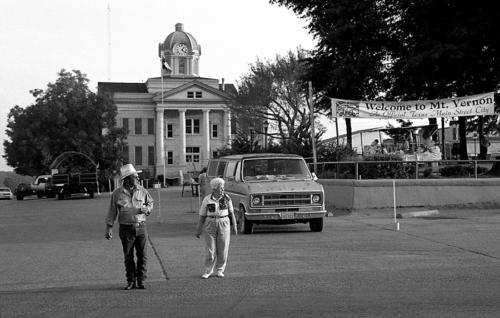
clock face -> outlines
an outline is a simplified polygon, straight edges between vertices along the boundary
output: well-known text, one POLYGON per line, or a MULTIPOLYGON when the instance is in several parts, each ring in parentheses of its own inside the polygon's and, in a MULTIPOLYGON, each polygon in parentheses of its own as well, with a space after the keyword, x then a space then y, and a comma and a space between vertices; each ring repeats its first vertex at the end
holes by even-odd
POLYGON ((185 44, 179 43, 175 45, 173 49, 173 52, 178 55, 187 55, 188 53, 188 48, 185 44))

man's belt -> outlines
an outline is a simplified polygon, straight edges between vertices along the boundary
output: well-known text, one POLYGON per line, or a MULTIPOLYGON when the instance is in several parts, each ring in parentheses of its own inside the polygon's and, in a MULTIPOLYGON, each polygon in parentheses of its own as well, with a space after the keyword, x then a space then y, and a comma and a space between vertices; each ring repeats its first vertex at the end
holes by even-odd
POLYGON ((145 222, 144 221, 135 223, 120 224, 120 226, 127 226, 131 227, 133 226, 138 227, 145 224, 145 222))

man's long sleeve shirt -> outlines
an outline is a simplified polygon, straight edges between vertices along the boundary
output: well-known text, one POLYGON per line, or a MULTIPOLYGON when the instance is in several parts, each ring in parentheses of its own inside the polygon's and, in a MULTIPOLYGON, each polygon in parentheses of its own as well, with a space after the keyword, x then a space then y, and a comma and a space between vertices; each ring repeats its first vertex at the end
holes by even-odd
POLYGON ((149 215, 153 209, 153 199, 147 190, 138 184, 131 193, 122 186, 118 188, 112 193, 108 213, 105 221, 108 226, 112 227, 118 217, 118 224, 132 224, 146 221, 146 215, 149 215), (140 212, 141 207, 146 207, 147 211, 146 214, 140 212))

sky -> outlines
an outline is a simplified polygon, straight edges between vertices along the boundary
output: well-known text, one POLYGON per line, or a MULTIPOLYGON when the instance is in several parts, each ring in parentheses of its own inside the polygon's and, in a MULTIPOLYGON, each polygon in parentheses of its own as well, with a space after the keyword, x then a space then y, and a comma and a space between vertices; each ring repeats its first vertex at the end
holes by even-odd
MULTIPOLYGON (((8 111, 16 105, 24 107, 34 104, 34 97, 28 92, 33 89, 46 89, 48 83, 56 81, 59 70, 79 70, 86 74, 90 81, 89 88, 96 92, 98 81, 129 82, 141 82, 160 75, 160 64, 158 56, 158 44, 175 30, 175 23, 183 23, 185 31, 193 35, 202 48, 200 60, 200 76, 219 79, 224 78, 226 83, 237 84, 240 78, 248 72, 249 66, 259 59, 272 59, 298 47, 313 49, 316 41, 306 28, 307 21, 298 17, 287 8, 269 4, 268 0, 186 0, 180 1, 148 0, 0 0, 0 171, 12 170, 3 157, 3 141, 8 138, 5 133, 8 111)), ((387 120, 357 119, 352 122, 353 130, 386 126, 387 120)), ((328 128, 325 138, 336 136, 334 121, 322 117, 321 122, 328 128)), ((339 120, 339 134, 345 133, 344 120, 339 120)))

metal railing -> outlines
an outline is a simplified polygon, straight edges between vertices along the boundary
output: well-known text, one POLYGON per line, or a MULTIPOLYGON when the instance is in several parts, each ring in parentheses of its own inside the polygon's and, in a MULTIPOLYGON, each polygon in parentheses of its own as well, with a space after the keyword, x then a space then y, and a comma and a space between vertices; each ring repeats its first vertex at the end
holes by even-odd
POLYGON ((314 163, 308 163, 311 171, 315 171, 318 177, 324 179, 353 179, 357 180, 368 179, 431 179, 454 178, 495 178, 500 177, 500 160, 449 160, 429 161, 414 160, 410 161, 353 161, 331 162, 322 162, 316 163, 316 168, 314 163))

